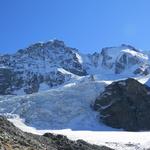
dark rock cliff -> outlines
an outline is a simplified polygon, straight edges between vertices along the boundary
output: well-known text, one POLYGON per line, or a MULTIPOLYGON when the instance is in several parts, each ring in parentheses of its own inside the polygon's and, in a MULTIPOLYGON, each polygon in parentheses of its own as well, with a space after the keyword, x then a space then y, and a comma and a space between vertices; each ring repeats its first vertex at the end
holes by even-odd
POLYGON ((100 120, 101 120, 107 125, 116 128, 121 128, 125 130, 135 131, 140 130, 150 130, 150 88, 147 86, 140 83, 136 80, 129 78, 130 79, 114 82, 106 87, 105 91, 97 98, 94 105, 94 109, 99 112, 100 112, 100 120))

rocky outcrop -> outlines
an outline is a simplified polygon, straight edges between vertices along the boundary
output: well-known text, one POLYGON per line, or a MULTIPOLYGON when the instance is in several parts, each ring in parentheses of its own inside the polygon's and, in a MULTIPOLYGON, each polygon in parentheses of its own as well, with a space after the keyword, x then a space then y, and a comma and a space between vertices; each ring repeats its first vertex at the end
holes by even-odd
POLYGON ((112 150, 112 149, 105 146, 101 146, 93 145, 87 143, 81 140, 76 141, 72 141, 68 139, 65 136, 61 135, 54 135, 50 133, 47 133, 42 136, 26 133, 17 128, 11 123, 4 118, 5 117, 0 116, 0 150, 112 150))
POLYGON ((100 120, 107 125, 112 127, 115 128, 120 128, 126 130, 133 131, 146 130, 150 130, 150 88, 147 86, 140 83, 136 80, 131 78, 125 80, 114 82, 106 87, 105 91, 102 93, 100 95, 96 100, 94 105, 94 109, 100 113, 100 120))

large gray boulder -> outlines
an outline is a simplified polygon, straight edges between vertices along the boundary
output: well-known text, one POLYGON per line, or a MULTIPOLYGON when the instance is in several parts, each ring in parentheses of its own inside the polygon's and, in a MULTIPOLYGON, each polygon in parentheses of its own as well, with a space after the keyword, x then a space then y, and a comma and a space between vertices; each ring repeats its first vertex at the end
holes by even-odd
POLYGON ((121 128, 125 130, 133 131, 146 130, 150 130, 150 88, 147 86, 140 83, 137 80, 130 78, 129 79, 121 81, 114 82, 108 86, 107 86, 105 90, 96 100, 94 105, 94 109, 99 112, 100 112, 100 120, 107 125, 112 127, 115 128, 121 128))

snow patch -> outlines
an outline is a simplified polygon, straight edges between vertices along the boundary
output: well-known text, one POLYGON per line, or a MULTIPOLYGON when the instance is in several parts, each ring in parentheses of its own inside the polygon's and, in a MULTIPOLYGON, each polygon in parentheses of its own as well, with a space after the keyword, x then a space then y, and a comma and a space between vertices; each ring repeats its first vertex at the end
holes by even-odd
POLYGON ((77 58, 80 64, 81 63, 82 65, 83 61, 83 60, 81 56, 77 53, 75 53, 77 58))

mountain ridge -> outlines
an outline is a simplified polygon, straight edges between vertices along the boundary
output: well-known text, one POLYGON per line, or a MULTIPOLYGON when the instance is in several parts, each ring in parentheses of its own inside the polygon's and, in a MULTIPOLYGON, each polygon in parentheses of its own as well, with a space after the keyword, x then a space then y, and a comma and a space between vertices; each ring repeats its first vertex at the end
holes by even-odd
POLYGON ((63 41, 55 40, 51 40, 53 41, 35 43, 24 49, 20 49, 15 54, 0 55, 0 78, 1 76, 0 84, 4 88, 0 88, 0 95, 15 94, 15 95, 30 94, 40 91, 40 89, 49 89, 56 86, 62 85, 77 79, 84 76, 89 75, 106 74, 110 74, 114 75, 116 74, 120 74, 124 75, 125 73, 129 74, 133 76, 145 75, 149 74, 150 70, 150 65, 149 56, 137 49, 132 46, 124 44, 118 47, 109 47, 103 48, 100 52, 96 52, 92 54, 84 54, 80 53, 78 49, 67 47, 63 41))

